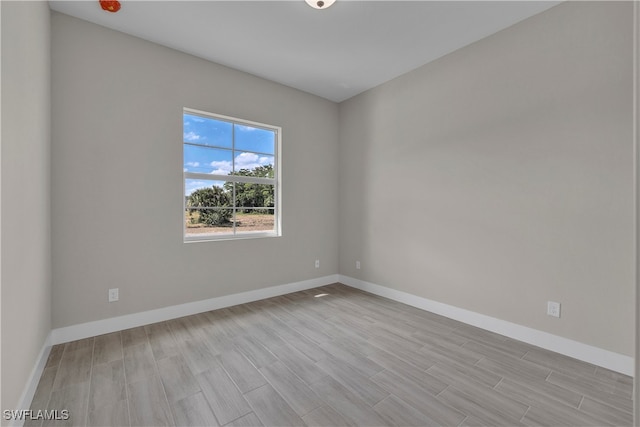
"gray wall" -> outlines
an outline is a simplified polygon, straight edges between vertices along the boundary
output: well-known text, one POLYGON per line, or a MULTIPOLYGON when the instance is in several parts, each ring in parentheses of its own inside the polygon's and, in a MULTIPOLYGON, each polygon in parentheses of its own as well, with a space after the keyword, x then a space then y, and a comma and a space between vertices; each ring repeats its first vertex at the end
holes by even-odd
POLYGON ((337 179, 338 106, 332 102, 71 17, 56 13, 52 14, 52 123, 53 328, 80 323, 334 274, 338 271, 337 179), (283 237, 276 238, 184 244, 182 233, 182 107, 189 107, 282 127, 282 223, 283 237), (107 288, 120 288, 120 302, 107 303, 107 288), (314 269, 314 259, 321 259, 321 269, 314 269))
POLYGON ((1 1, 2 63, 1 77, 2 93, 1 169, 1 244, 2 258, 1 263, 2 367, 2 409, 15 409, 51 327, 51 315, 50 166, 50 65, 49 57, 50 37, 49 10, 47 2, 13 2, 1 1))
POLYGON ((340 110, 340 273, 631 356, 634 344, 633 148, 632 137, 632 3, 567 2, 342 103, 340 110), (562 302, 562 319, 546 316, 546 300, 562 302), (355 260, 362 261, 362 270, 355 270, 355 260))

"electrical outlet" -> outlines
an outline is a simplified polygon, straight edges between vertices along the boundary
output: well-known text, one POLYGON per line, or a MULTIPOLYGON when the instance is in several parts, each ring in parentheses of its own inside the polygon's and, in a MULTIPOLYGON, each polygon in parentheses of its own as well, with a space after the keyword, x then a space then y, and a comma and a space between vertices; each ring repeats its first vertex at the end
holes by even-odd
POLYGON ((119 300, 119 289, 117 288, 113 288, 108 290, 108 298, 109 302, 114 302, 119 300))
POLYGON ((320 260, 315 260, 315 268, 320 268, 320 260))
POLYGON ((548 301, 547 304, 547 315, 555 317, 560 318, 561 308, 561 304, 558 302, 548 301))
POLYGON ((356 261, 356 269, 360 269, 361 268, 361 264, 360 261, 356 261))

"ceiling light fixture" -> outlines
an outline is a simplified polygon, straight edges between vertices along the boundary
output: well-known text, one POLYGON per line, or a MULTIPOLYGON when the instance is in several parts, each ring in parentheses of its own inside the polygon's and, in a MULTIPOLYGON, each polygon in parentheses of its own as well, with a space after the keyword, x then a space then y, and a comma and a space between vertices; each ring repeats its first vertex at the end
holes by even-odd
POLYGON ((336 0, 305 0, 306 3, 313 8, 321 10, 322 9, 326 9, 336 2, 336 0))

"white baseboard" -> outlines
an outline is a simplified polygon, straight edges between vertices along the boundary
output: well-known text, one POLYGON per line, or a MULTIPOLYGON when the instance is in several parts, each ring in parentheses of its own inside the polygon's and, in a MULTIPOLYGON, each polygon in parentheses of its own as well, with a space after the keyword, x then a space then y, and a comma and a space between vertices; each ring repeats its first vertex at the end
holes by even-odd
POLYGON ((54 329, 51 334, 51 341, 53 345, 90 337, 177 318, 259 300, 326 285, 338 282, 338 274, 308 280, 281 285, 219 297, 156 309, 122 316, 54 329))
MULTIPOLYGON (((20 398, 17 409, 27 410, 29 409, 47 362, 52 345, 52 335, 51 331, 47 336, 36 361, 36 364, 32 370, 28 380, 20 398)), ((12 420, 8 423, 10 427, 14 427, 23 426, 25 420, 12 420)))
POLYGON ((339 282, 352 287, 440 315, 521 341, 558 353, 630 376, 634 376, 634 358, 606 350, 545 332, 488 316, 414 295, 339 274, 339 282))

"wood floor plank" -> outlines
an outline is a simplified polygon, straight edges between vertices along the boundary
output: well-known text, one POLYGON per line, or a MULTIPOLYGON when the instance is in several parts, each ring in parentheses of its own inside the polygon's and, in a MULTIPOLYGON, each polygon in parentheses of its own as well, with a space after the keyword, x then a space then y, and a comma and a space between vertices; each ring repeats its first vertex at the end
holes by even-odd
POLYGON ((95 365, 112 362, 114 361, 123 359, 123 349, 121 336, 120 332, 116 332, 95 337, 95 340, 93 356, 93 364, 95 365))
POLYGON ((595 374, 596 368, 594 365, 579 361, 576 359, 536 347, 531 346, 528 352, 523 357, 523 359, 548 368, 554 371, 571 375, 571 374, 582 375, 590 375, 595 374))
POLYGON ((273 426, 305 426, 304 422, 279 394, 273 388, 271 385, 267 384, 251 391, 245 394, 245 397, 253 409, 253 411, 264 425, 273 426))
POLYGON ((616 372, 610 370, 602 367, 597 367, 594 376, 598 379, 602 381, 609 381, 615 384, 616 390, 619 389, 623 390, 622 394, 628 396, 632 395, 633 389, 633 377, 616 372))
POLYGON ((53 390, 59 390, 75 384, 88 382, 90 378, 93 346, 85 346, 72 350, 65 350, 61 359, 54 382, 53 390))
POLYGON ((164 358, 176 355, 180 353, 180 348, 171 331, 166 322, 161 322, 145 326, 145 328, 152 351, 156 360, 160 360, 164 358))
POLYGON ((371 341, 372 344, 376 346, 380 350, 391 353, 396 357, 423 370, 427 369, 434 365, 439 360, 432 356, 434 355, 423 351, 404 348, 395 346, 394 343, 375 341, 371 341))
POLYGON ((241 392, 245 393, 266 384, 266 380, 263 376, 247 358, 235 349, 230 350, 222 353, 216 357, 225 370, 238 387, 241 392))
POLYGON ((323 401, 299 378, 280 361, 259 369, 262 374, 276 391, 281 395, 292 409, 301 417, 305 415, 309 412, 323 405, 323 401))
POLYGON ((344 323, 341 318, 332 318, 327 320, 327 322, 332 322, 333 328, 327 332, 333 339, 334 342, 350 342, 354 347, 358 351, 366 355, 379 349, 368 341, 372 338, 368 333, 357 330, 344 323))
POLYGON ((327 319, 327 323, 330 323, 334 328, 344 332, 362 337, 367 340, 371 340, 372 335, 371 330, 375 328, 375 322, 369 319, 364 318, 363 315, 358 316, 352 312, 348 311, 343 314, 327 319))
POLYGON ((624 411, 631 412, 633 405, 633 401, 629 398, 613 394, 616 389, 615 385, 601 382, 594 378, 590 378, 583 376, 570 376, 556 372, 552 372, 546 380, 551 383, 567 389, 575 391, 593 399, 601 401, 609 405, 624 411))
POLYGON ((319 397, 340 414, 352 425, 365 427, 372 426, 383 426, 387 422, 375 412, 373 408, 357 397, 350 391, 330 376, 328 376, 310 386, 319 397))
POLYGON ((437 422, 428 418, 427 416, 411 406, 391 394, 390 396, 385 399, 374 406, 379 415, 387 421, 387 425, 396 426, 438 426, 437 422))
POLYGON ((166 322, 178 343, 189 340, 201 340, 205 338, 204 333, 197 326, 197 324, 191 316, 188 316, 170 320, 166 322))
POLYGON ((432 338, 426 342, 424 346, 420 350, 420 352, 425 354, 429 360, 435 360, 443 364, 445 364, 451 361, 467 365, 473 365, 483 358, 483 355, 476 352, 466 347, 446 342, 437 338, 432 338))
MULTIPOLYGON (((45 426, 71 426, 84 425, 86 421, 87 408, 88 404, 89 381, 74 383, 62 389, 53 390, 48 405, 48 410, 57 410, 61 415, 63 410, 67 410, 69 415, 68 419, 44 419, 42 425, 45 426)), ((75 351, 82 351, 83 349, 75 351)))
POLYGON ((496 427, 491 424, 488 423, 471 416, 467 416, 463 422, 458 426, 461 427, 496 427))
POLYGON ((183 354, 189 367, 194 374, 197 374, 208 370, 219 365, 215 352, 211 348, 208 344, 209 343, 202 340, 185 340, 181 345, 183 354))
POLYGON ((303 416, 303 420, 308 427, 331 427, 353 425, 328 405, 324 405, 303 416))
POLYGON ((234 342, 237 350, 241 353, 258 369, 275 362, 279 359, 274 355, 255 338, 250 336, 243 335, 235 339, 234 342))
POLYGON ((74 351, 79 349, 83 349, 89 347, 93 347, 95 338, 93 337, 89 337, 91 338, 87 338, 74 341, 66 343, 65 346, 65 351, 67 352, 74 351))
POLYGON ((231 339, 244 334, 245 332, 232 317, 232 313, 225 309, 224 309, 202 313, 211 321, 207 328, 216 336, 224 337, 231 339))
POLYGON ((499 383, 502 377, 478 366, 472 366, 461 364, 447 364, 437 363, 425 371, 425 372, 446 384, 459 386, 463 389, 470 380, 482 385, 493 388, 499 383))
POLYGON ((54 365, 54 366, 44 369, 43 373, 41 377, 33 397, 30 409, 35 410, 42 410, 47 409, 47 403, 49 401, 58 367, 54 365))
POLYGON ((104 406, 111 406, 123 400, 127 400, 124 366, 123 359, 101 364, 94 366, 91 375, 91 385, 89 393, 89 411, 95 411, 104 406))
POLYGON ((259 427, 263 425, 259 418, 255 415, 256 414, 252 412, 231 422, 225 425, 225 427, 259 427))
POLYGON ((493 340, 486 342, 482 342, 474 340, 469 340, 461 347, 474 351, 474 352, 495 360, 499 360, 505 357, 511 357, 517 359, 521 359, 528 351, 526 345, 520 342, 509 339, 502 341, 493 340))
POLYGON ((531 381, 535 382, 539 381, 543 381, 548 377, 551 372, 549 369, 532 363, 525 360, 506 357, 498 361, 491 359, 485 358, 479 361, 475 366, 478 366, 503 377, 512 379, 518 381, 531 381))
POLYGON ((427 371, 421 369, 412 364, 408 363, 389 352, 380 350, 377 351, 370 354, 367 357, 375 362, 386 370, 393 372, 403 377, 409 378, 420 383, 426 383, 429 381, 433 380, 433 376, 427 373, 427 371))
POLYGON ((389 392, 372 381, 368 377, 336 360, 332 358, 317 362, 318 366, 334 378, 338 382, 348 389, 356 396, 371 406, 376 404, 388 396, 389 392))
POLYGON ((586 397, 585 397, 580 405, 580 411, 585 413, 605 423, 611 423, 617 426, 631 426, 633 423, 633 416, 631 412, 621 411, 611 406, 586 397))
POLYGON ((188 367, 182 355, 177 355, 162 359, 157 361, 158 369, 165 391, 169 403, 176 402, 201 391, 197 381, 188 367))
POLYGON ((184 398, 170 405, 173 411, 176 426, 195 427, 209 426, 214 427, 219 425, 208 403, 203 394, 200 392, 184 398))
POLYGON ((250 304, 243 304, 229 307, 225 309, 229 314, 232 319, 242 328, 243 334, 248 332, 248 331, 255 323, 254 312, 251 311, 248 306, 250 304))
POLYGON ((94 427, 115 426, 122 427, 131 426, 130 421, 128 407, 128 400, 122 400, 110 405, 101 406, 97 409, 88 413, 87 427, 94 427))
POLYGON ((128 329, 121 331, 122 344, 124 348, 131 346, 147 343, 148 338, 144 327, 142 326, 128 329))
POLYGON ((290 324, 290 326, 292 329, 308 338, 317 344, 322 346, 333 338, 329 335, 321 330, 316 329, 313 324, 306 324, 300 321, 290 324))
POLYGON ((558 404, 541 408, 535 406, 531 406, 521 421, 528 426, 546 426, 550 427, 563 426, 593 426, 601 427, 605 425, 611 426, 614 424, 605 423, 580 411, 567 406, 558 404))
POLYGON ((314 362, 321 360, 328 357, 328 353, 319 345, 303 335, 287 326, 283 326, 277 330, 278 335, 289 344, 314 362))
POLYGON ((486 330, 473 326, 461 323, 458 323, 458 327, 456 327, 452 334, 456 335, 475 341, 486 344, 492 343, 501 344, 505 342, 507 338, 506 337, 490 331, 486 330))
POLYGON ((431 340, 436 339, 442 342, 446 342, 450 344, 458 346, 462 346, 469 341, 468 339, 463 337, 452 334, 449 330, 443 329, 439 329, 437 325, 434 329, 434 327, 430 326, 425 326, 426 330, 424 329, 420 329, 416 332, 412 334, 414 338, 424 345, 428 343, 431 340))
POLYGON ((137 345, 127 346, 124 349, 124 362, 126 378, 128 383, 131 383, 157 376, 155 360, 149 342, 143 342, 137 345))
MULTIPOLYGON (((372 360, 367 358, 368 357, 342 342, 337 342, 334 341, 330 342, 324 343, 323 347, 330 355, 332 359, 337 360, 349 366, 353 369, 359 371, 364 376, 369 377, 383 370, 383 368, 372 360)), ((318 362, 319 363, 326 359, 326 358, 318 362)))
POLYGON ((427 383, 419 383, 402 377, 397 375, 392 372, 386 370, 370 378, 375 382, 387 390, 392 394, 401 399, 420 411, 439 425, 457 425, 465 418, 465 414, 442 401, 433 392, 442 391, 442 385, 438 385, 436 389, 429 392, 429 388, 435 389, 427 383))
POLYGON ((520 421, 529 408, 528 406, 499 394, 489 387, 475 386, 470 383, 465 389, 461 390, 454 386, 450 386, 444 391, 438 395, 438 398, 447 404, 465 414, 476 418, 490 425, 501 426, 519 426, 523 424, 520 421))
POLYGON ((132 426, 170 426, 175 424, 164 391, 161 381, 156 375, 152 377, 128 384, 129 410, 132 426))
POLYGON ((300 352, 295 348, 285 343, 281 346, 270 345, 269 348, 276 357, 281 361, 286 364, 288 368, 309 385, 321 379, 327 375, 324 371, 316 366, 313 361, 300 352))
POLYGON ((196 375, 196 379, 216 418, 222 426, 253 411, 241 393, 221 366, 218 366, 196 375))
POLYGON ((58 366, 62 358, 65 346, 64 344, 59 344, 52 347, 50 352, 46 363, 45 368, 56 367, 58 366))
POLYGON ((228 337, 226 334, 221 332, 211 325, 203 328, 202 332, 205 337, 205 341, 207 345, 215 356, 235 349, 234 343, 232 338, 228 337))
POLYGON ((568 390, 545 381, 535 382, 529 381, 527 382, 523 381, 517 382, 510 379, 503 379, 495 388, 495 390, 509 397, 519 401, 529 406, 537 406, 542 407, 559 403, 562 403, 573 408, 577 409, 583 397, 581 394, 568 390))
POLYGON ((43 421, 40 417, 37 416, 37 411, 32 418, 28 417, 24 420, 23 427, 39 427, 42 425, 43 421))

